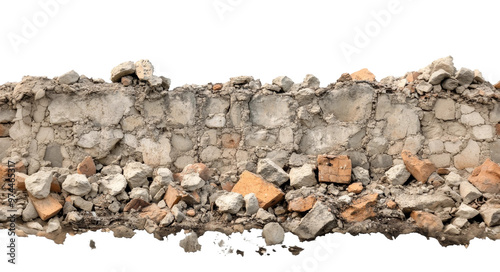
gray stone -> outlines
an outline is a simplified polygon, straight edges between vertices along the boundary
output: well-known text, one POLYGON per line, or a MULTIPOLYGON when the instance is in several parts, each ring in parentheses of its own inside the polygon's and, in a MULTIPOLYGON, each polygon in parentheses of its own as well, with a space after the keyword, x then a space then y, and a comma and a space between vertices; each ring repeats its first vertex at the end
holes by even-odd
POLYGON ((115 196, 121 193, 126 189, 127 183, 126 178, 121 174, 113 174, 105 177, 99 180, 100 186, 100 191, 106 194, 111 194, 109 195, 115 196))
POLYGON ((25 224, 28 228, 29 228, 40 231, 43 231, 43 228, 40 223, 39 223, 35 221, 32 221, 25 224))
POLYGON ((149 185, 148 177, 152 177, 153 169, 149 165, 143 164, 139 162, 131 162, 126 164, 126 165, 123 169, 124 174, 123 174, 127 181, 130 188, 132 189, 137 187, 141 187, 145 185, 149 185))
POLYGON ((451 223, 459 228, 463 228, 464 226, 468 225, 468 220, 464 218, 460 217, 458 217, 454 218, 451 222, 451 223))
POLYGON ((109 206, 108 204, 108 208, 111 212, 115 213, 119 212, 120 208, 120 203, 117 201, 112 202, 109 206))
POLYGON ((187 191, 193 191, 201 188, 205 185, 205 181, 200 177, 198 173, 191 173, 183 176, 183 178, 181 182, 181 187, 187 191))
POLYGON ((151 78, 147 80, 150 85, 154 87, 160 86, 164 83, 163 82, 162 78, 153 75, 152 77, 151 75, 151 78))
POLYGON ((445 151, 451 153, 451 154, 455 154, 461 151, 460 150, 461 142, 459 141, 455 141, 457 142, 446 142, 444 143, 445 149, 445 151))
POLYGON ((79 196, 83 196, 91 192, 91 185, 86 176, 82 174, 71 174, 73 175, 68 175, 65 180, 62 184, 62 189, 73 195, 79 196))
POLYGON ((168 104, 166 118, 167 124, 173 126, 189 126, 194 125, 195 120, 196 108, 196 98, 193 92, 176 92, 174 93, 169 93, 167 98, 168 104))
POLYGON ((260 146, 258 147, 270 146, 274 145, 277 139, 276 136, 270 133, 266 130, 259 130, 255 132, 247 135, 246 134, 245 143, 246 145, 251 146, 260 146))
POLYGON ((429 151, 431 154, 442 153, 444 150, 444 145, 442 141, 437 139, 435 140, 430 140, 428 144, 429 150, 429 151))
POLYGON ((431 65, 431 74, 434 72, 439 70, 442 69, 449 73, 450 75, 454 75, 456 71, 456 69, 454 66, 453 59, 451 56, 447 56, 433 61, 431 65))
POLYGON ((178 204, 177 204, 173 206, 171 210, 172 214, 174 215, 175 221, 180 223, 181 222, 186 218, 185 214, 183 213, 181 207, 180 209, 178 204))
POLYGON ((477 112, 472 112, 474 113, 466 114, 462 115, 460 121, 462 124, 470 126, 475 126, 484 124, 485 122, 484 118, 477 112))
POLYGON ((243 197, 241 194, 233 192, 227 192, 217 198, 215 202, 215 203, 221 212, 227 212, 233 214, 234 214, 238 213, 240 209, 241 209, 245 202, 243 197))
POLYGON ((420 130, 420 121, 416 111, 412 108, 405 105, 398 104, 390 106, 390 111, 383 114, 379 112, 381 119, 387 119, 387 124, 384 133, 387 139, 391 141, 403 139, 408 136, 417 134, 420 130))
POLYGON ((145 188, 133 188, 129 194, 130 198, 132 199, 136 198, 144 200, 144 201, 149 203, 151 200, 149 192, 149 190, 145 188))
POLYGON ((478 83, 484 83, 485 81, 485 80, 482 74, 479 70, 475 69, 474 72, 474 81, 476 81, 478 83))
POLYGON ((482 205, 479 211, 485 223, 488 227, 493 227, 499 225, 500 225, 500 204, 496 203, 487 202, 487 203, 482 205))
POLYGON ((490 154, 490 156, 491 160, 497 163, 500 163, 500 141, 494 141, 489 144, 490 154))
POLYGON ((292 232, 297 235, 301 239, 312 239, 321 234, 330 231, 330 229, 336 226, 336 219, 334 215, 328 209, 328 207, 319 201, 317 201, 311 210, 303 217, 298 225, 292 232))
POLYGON ((455 90, 459 85, 459 81, 453 78, 448 78, 444 80, 441 85, 443 89, 453 91, 451 90, 455 90))
POLYGON ((0 138, 0 160, 7 156, 9 149, 10 148, 12 144, 12 140, 8 138, 0 138))
POLYGON ((284 241, 284 237, 285 235, 284 230, 279 223, 273 222, 265 225, 262 232, 262 235, 265 240, 267 246, 276 245, 276 244, 280 244, 284 241))
POLYGON ((362 183, 365 186, 369 184, 370 182, 370 178, 369 171, 359 166, 352 168, 352 173, 357 181, 362 183))
POLYGON ((454 235, 459 235, 460 233, 460 228, 459 228, 456 226, 452 224, 448 224, 450 225, 446 225, 443 231, 444 233, 454 235))
POLYGON ((387 171, 386 170, 385 177, 388 182, 394 185, 403 185, 407 181, 411 174, 410 173, 406 168, 404 164, 399 164, 392 167, 387 171))
POLYGON ((448 154, 445 153, 441 154, 436 154, 430 155, 429 160, 438 168, 445 168, 450 166, 451 162, 451 156, 448 154))
POLYGON ((451 172, 445 177, 445 181, 447 185, 451 187, 455 186, 459 186, 465 179, 463 178, 458 174, 454 172, 451 172))
POLYGON ((500 103, 496 103, 493 108, 489 115, 489 121, 492 123, 499 123, 500 121, 500 103))
POLYGON ((430 92, 433 88, 433 85, 424 81, 421 81, 416 87, 417 92, 423 94, 421 93, 426 93, 430 92))
POLYGON ((350 138, 360 130, 359 126, 354 125, 350 125, 345 127, 336 125, 325 126, 320 126, 309 129, 307 129, 301 139, 299 144, 300 150, 304 153, 308 155, 314 155, 336 151, 345 150, 345 148, 340 148, 348 142, 350 138))
POLYGON ((30 221, 37 218, 39 216, 35 208, 30 200, 29 200, 27 205, 23 211, 22 214, 22 218, 24 222, 30 221))
POLYGON ((463 203, 462 202, 454 216, 458 216, 466 219, 470 219, 478 215, 480 213, 477 210, 463 203))
POLYGON ((87 201, 82 198, 78 196, 74 196, 72 197, 73 203, 73 205, 76 207, 86 211, 92 211, 93 205, 93 203, 89 201, 87 201))
POLYGON ((250 193, 246 195, 245 194, 244 201, 245 201, 246 215, 251 215, 257 213, 257 212, 259 209, 259 205, 258 200, 255 195, 254 193, 250 193))
POLYGON ((385 169, 390 167, 393 165, 393 161, 392 156, 385 154, 381 154, 374 156, 370 161, 372 169, 373 168, 378 168, 385 169))
POLYGON ((259 208, 256 214, 256 218, 265 222, 272 221, 276 221, 276 216, 267 211, 261 208, 259 208))
POLYGON ((48 145, 45 151, 44 160, 47 161, 51 162, 51 166, 54 167, 62 167, 63 157, 61 151, 61 146, 58 144, 53 143, 48 145))
POLYGON ((482 193, 474 186, 470 183, 465 180, 460 183, 459 191, 461 196, 463 200, 463 203, 468 204, 472 202, 482 196, 482 193))
POLYGON ((319 88, 320 84, 320 82, 318 78, 311 74, 307 74, 303 81, 302 85, 307 88, 310 88, 315 89, 319 88))
POLYGON ((493 138, 494 136, 494 130, 492 126, 488 125, 479 125, 481 126, 476 126, 472 128, 472 135, 474 140, 488 140, 493 138))
POLYGON ((201 250, 201 246, 198 241, 198 237, 196 233, 192 232, 179 242, 180 247, 182 247, 183 248, 185 252, 196 252, 201 250))
POLYGON ((58 80, 59 84, 65 84, 69 85, 77 82, 79 78, 79 74, 77 73, 73 70, 72 70, 68 72, 60 76, 59 76, 58 80))
POLYGON ((293 101, 292 97, 276 95, 268 96, 262 95, 260 96, 256 96, 251 100, 249 104, 250 112, 250 119, 254 125, 262 126, 266 128, 274 128, 285 125, 290 124, 292 118, 294 118, 295 114, 290 107, 290 105, 293 101))
POLYGON ((285 76, 281 76, 274 79, 273 79, 272 83, 278 86, 285 92, 291 91, 290 90, 294 83, 289 77, 285 76))
POLYGON ((52 172, 46 171, 40 171, 31 175, 25 179, 25 183, 27 191, 32 194, 36 198, 41 199, 45 198, 49 195, 50 191, 50 187, 52 182, 53 176, 52 172))
POLYGON ((289 180, 289 177, 287 173, 280 167, 270 159, 267 158, 259 160, 257 167, 257 174, 261 175, 266 181, 276 184, 278 186, 280 186, 289 180))
POLYGON ((230 83, 232 86, 236 85, 240 85, 249 83, 254 80, 252 76, 240 76, 236 77, 231 77, 230 79, 230 83))
POLYGON ((13 110, 2 108, 0 111, 0 123, 8 123, 13 121, 16 115, 16 111, 14 110, 13 110))
POLYGON ((175 219, 174 215, 170 212, 168 212, 165 217, 161 220, 159 226, 162 227, 166 227, 172 224, 175 219))
POLYGON ((70 211, 66 216, 65 221, 69 223, 75 223, 80 221, 84 218, 76 211, 70 211))
POLYGON ((142 152, 143 158, 144 163, 153 167, 166 165, 172 161, 170 157, 171 148, 170 141, 166 136, 162 136, 157 140, 148 138, 144 138, 140 140, 140 146, 137 150, 142 152))
POLYGON ((463 169, 468 168, 475 167, 479 165, 480 153, 480 148, 477 142, 473 141, 474 140, 469 140, 467 147, 460 153, 454 157, 454 164, 457 169, 463 169))
POLYGON ((453 99, 438 99, 434 107, 435 114, 436 118, 443 120, 454 120, 455 118, 455 103, 453 99))
POLYGON ((450 73, 442 69, 439 69, 431 74, 429 81, 429 83, 435 85, 439 84, 445 79, 450 77, 450 73))
POLYGON ((420 195, 402 194, 396 195, 395 201, 399 206, 404 213, 410 212, 414 210, 423 210, 427 209, 435 211, 439 208, 450 207, 455 207, 455 201, 449 197, 444 194, 440 193, 435 193, 432 195, 420 195))
POLYGON ((71 204, 72 203, 66 201, 64 204, 63 209, 63 214, 66 215, 71 212, 76 211, 78 210, 71 204))
POLYGON ((366 84, 357 84, 344 87, 330 91, 319 101, 319 105, 325 117, 332 114, 340 121, 345 122, 355 122, 367 120, 371 114, 372 102, 374 92, 373 88, 366 84))
POLYGON ((474 78, 474 72, 471 70, 467 68, 462 68, 458 70, 458 71, 455 78, 457 79, 460 84, 461 85, 467 87, 471 84, 474 78))
POLYGON ((46 231, 47 233, 51 233, 56 231, 60 229, 61 227, 60 221, 58 217, 52 217, 48 222, 46 231))
POLYGON ((142 80, 146 81, 152 78, 154 70, 154 68, 152 64, 149 60, 145 59, 141 60, 140 60, 135 63, 135 72, 137 76, 140 80, 142 80))
POLYGON ((135 64, 131 61, 127 61, 129 62, 124 62, 113 68, 111 72, 111 78, 110 78, 112 82, 119 82, 122 77, 125 76, 130 75, 135 73, 135 64))
POLYGON ((366 147, 367 155, 372 156, 380 154, 384 154, 387 150, 388 144, 387 140, 383 137, 375 137, 369 141, 366 147))

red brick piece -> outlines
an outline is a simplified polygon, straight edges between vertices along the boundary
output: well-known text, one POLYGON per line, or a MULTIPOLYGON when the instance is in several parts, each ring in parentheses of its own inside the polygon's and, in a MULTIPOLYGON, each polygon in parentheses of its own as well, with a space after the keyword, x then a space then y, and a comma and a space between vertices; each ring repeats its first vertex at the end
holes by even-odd
POLYGON ((95 174, 96 174, 96 167, 92 157, 88 156, 77 166, 77 173, 86 175, 86 177, 89 177, 95 174))
POLYGON ((309 210, 313 207, 317 199, 313 196, 311 195, 305 198, 301 197, 296 198, 292 200, 288 203, 288 210, 291 211, 304 212, 309 210))
POLYGON ((351 170, 352 166, 351 161, 346 155, 335 156, 331 155, 319 155, 317 159, 318 165, 318 176, 319 182, 332 182, 344 184, 349 184, 351 181, 351 170))
POLYGON ((407 169, 412 175, 415 179, 423 183, 427 182, 430 175, 437 170, 433 163, 429 159, 422 160, 418 159, 418 157, 414 155, 408 150, 403 150, 401 154, 404 163, 407 169))
POLYGON ((29 197, 37 212, 40 218, 45 221, 56 215, 63 207, 62 206, 55 198, 50 195, 47 197, 43 199, 38 199, 34 197, 30 194, 29 197))
POLYGON ((261 208, 266 209, 275 205, 283 199, 284 193, 278 188, 273 184, 266 181, 258 175, 245 170, 240 176, 239 180, 233 188, 232 191, 233 192, 239 193, 244 196, 250 193, 254 193, 258 201, 261 208))
POLYGON ((372 194, 366 195, 358 199, 354 200, 352 205, 345 210, 341 215, 346 221, 351 222, 360 222, 365 220, 376 216, 375 208, 377 201, 378 196, 377 192, 372 194))
POLYGON ((482 192, 485 193, 497 194, 500 193, 500 165, 494 162, 489 159, 487 159, 483 164, 475 168, 468 179, 472 184, 482 192))
POLYGON ((175 188, 171 185, 169 185, 167 189, 167 191, 164 197, 164 200, 168 207, 171 208, 181 200, 183 195, 181 191, 175 188))

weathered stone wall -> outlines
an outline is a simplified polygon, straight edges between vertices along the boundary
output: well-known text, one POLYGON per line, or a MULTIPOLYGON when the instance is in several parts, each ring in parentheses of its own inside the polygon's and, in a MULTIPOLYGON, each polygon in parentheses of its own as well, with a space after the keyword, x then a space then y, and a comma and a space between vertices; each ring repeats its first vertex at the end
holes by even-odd
POLYGON ((437 61, 417 73, 413 72, 399 78, 388 77, 379 82, 368 80, 352 80, 345 76, 326 87, 319 87, 319 80, 309 74, 301 84, 294 84, 288 77, 281 77, 263 86, 251 77, 237 77, 224 84, 190 85, 168 90, 168 84, 153 84, 130 77, 130 85, 121 83, 109 83, 80 76, 73 82, 61 82, 61 78, 26 77, 19 83, 9 83, 0 87, 0 159, 18 161, 22 160, 28 167, 28 174, 35 173, 41 166, 67 167, 72 169, 87 156, 91 156, 103 165, 118 164, 123 167, 129 160, 141 161, 154 167, 165 166, 177 172, 189 163, 200 162, 218 170, 220 177, 234 181, 245 169, 254 172, 259 159, 268 157, 283 168, 296 167, 315 160, 317 154, 348 154, 354 167, 359 166, 369 170, 372 177, 377 178, 393 165, 401 163, 401 150, 406 149, 423 158, 428 158, 438 167, 453 167, 470 171, 488 158, 500 163, 497 125, 500 120, 499 92, 489 83, 484 81, 479 72, 466 69, 456 71, 449 57, 437 61), (433 78, 440 69, 447 72, 441 80, 433 78))

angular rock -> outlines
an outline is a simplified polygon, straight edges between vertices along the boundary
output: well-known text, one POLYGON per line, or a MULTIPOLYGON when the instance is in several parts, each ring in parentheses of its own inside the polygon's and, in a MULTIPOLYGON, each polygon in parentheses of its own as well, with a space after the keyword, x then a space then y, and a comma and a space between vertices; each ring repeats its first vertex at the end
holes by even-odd
POLYGON ((83 196, 91 192, 91 185, 85 175, 81 174, 71 174, 73 175, 68 175, 62 185, 63 190, 64 190, 73 195, 79 196, 83 196))
POLYGON ((465 86, 466 88, 473 82, 474 78, 474 72, 471 70, 467 68, 461 68, 457 73, 455 78, 456 78, 461 86, 465 86))
POLYGON ((127 61, 129 62, 124 62, 113 68, 111 72, 111 78, 110 78, 112 82, 117 82, 123 77, 129 75, 134 74, 136 70, 135 64, 131 61, 127 61))
POLYGON ((351 171, 352 167, 351 160, 345 155, 336 156, 328 155, 319 155, 317 159, 318 167, 318 178, 319 182, 331 182, 345 184, 349 184, 351 180, 351 171))
POLYGON ((315 89, 319 88, 320 84, 320 82, 318 78, 311 74, 307 74, 303 81, 302 85, 307 88, 310 88, 315 89))
POLYGON ((204 163, 196 163, 194 164, 190 164, 184 167, 183 171, 182 171, 177 179, 182 180, 182 176, 187 174, 196 173, 204 180, 207 181, 209 180, 211 176, 211 172, 204 163))
POLYGON ((472 202, 482 196, 482 193, 474 186, 470 183, 465 180, 460 183, 459 191, 461 196, 463 200, 463 203, 468 204, 472 202))
POLYGON ((316 202, 313 208, 303 217, 298 225, 292 232, 297 235, 301 239, 312 239, 319 235, 329 231, 332 228, 336 226, 336 219, 334 215, 329 210, 327 206, 320 202, 316 202))
POLYGON ((500 225, 500 204, 489 201, 489 202, 486 203, 482 205, 479 211, 485 223, 488 227, 493 227, 499 225, 500 225))
POLYGON ((428 92, 432 91, 433 87, 433 85, 424 81, 421 81, 416 87, 417 92, 420 94, 428 93, 428 92))
POLYGON ((309 164, 305 164, 301 167, 291 169, 289 174, 290 178, 290 185, 293 187, 298 189, 304 186, 308 187, 309 186, 313 186, 317 184, 317 182, 314 171, 314 166, 309 164))
POLYGON ((455 90, 459 85, 459 81, 453 78, 448 78, 444 80, 441 85, 443 89, 453 91, 451 90, 455 90))
POLYGON ((275 205, 284 198, 284 194, 281 190, 271 183, 264 180, 259 176, 250 172, 245 170, 240 176, 239 180, 233 188, 232 192, 238 193, 244 196, 250 193, 254 193, 257 198, 259 203, 259 207, 266 209, 275 205))
POLYGON ((305 197, 299 197, 295 198, 288 202, 288 211, 304 212, 309 210, 312 209, 317 200, 315 196, 311 195, 310 196, 303 198, 305 197))
POLYGON ((375 81, 375 75, 368 70, 367 68, 364 68, 360 70, 351 74, 350 75, 352 79, 352 80, 359 81, 375 81))
POLYGON ((354 200, 352 205, 340 214, 348 222, 360 222, 373 217, 376 216, 375 208, 377 201, 378 196, 377 192, 372 194, 366 195, 358 199, 354 200))
POLYGON ((435 193, 431 195, 420 195, 400 194, 396 195, 395 201, 402 210, 403 212, 408 213, 415 210, 423 210, 427 209, 431 210, 435 210, 439 208, 451 207, 455 207, 455 201, 451 198, 442 193, 435 193))
POLYGON ((169 211, 161 221, 160 220, 159 226, 162 227, 166 227, 172 224, 175 219, 174 215, 170 212, 169 211))
POLYGON ((93 203, 89 201, 87 201, 82 198, 78 196, 72 196, 71 199, 73 201, 73 205, 76 207, 86 211, 92 211, 93 207, 93 203))
POLYGON ((138 162, 131 162, 126 164, 126 165, 123 169, 123 174, 127 181, 130 188, 132 189, 137 187, 141 187, 145 185, 149 185, 148 177, 152 177, 152 173, 153 169, 149 166, 145 164, 138 162))
POLYGON ((146 202, 150 202, 151 200, 149 192, 149 190, 145 188, 133 188, 129 194, 131 199, 133 199, 138 198, 143 200, 146 202))
POLYGON ((403 185, 407 181, 411 174, 406 168, 407 167, 403 164, 399 164, 392 167, 385 173, 385 177, 387 181, 393 185, 403 185))
POLYGON ((113 236, 117 238, 132 238, 135 234, 135 232, 131 229, 125 226, 120 225, 111 229, 113 232, 113 236))
POLYGON ((239 212, 239 211, 243 206, 245 202, 243 196, 239 193, 231 192, 227 192, 217 198, 215 202, 221 212, 227 212, 233 214, 235 214, 239 212))
POLYGON ((453 186, 459 186, 465 179, 461 177, 461 176, 454 172, 450 172, 445 178, 446 184, 447 184, 452 187, 453 186))
POLYGON ((169 185, 166 193, 164 197, 164 200, 166 204, 170 209, 182 199, 182 192, 171 185, 169 185))
POLYGON ((34 206, 31 201, 28 201, 28 203, 22 213, 22 218, 24 222, 27 222, 32 220, 38 218, 38 214, 34 206))
POLYGON ((492 161, 488 158, 483 164, 475 168, 469 177, 469 181, 483 193, 487 193, 496 194, 500 193, 500 165, 492 161))
POLYGON ((79 74, 77 73, 73 70, 72 70, 68 72, 60 76, 59 76, 58 80, 59 84, 65 84, 69 85, 75 83, 79 80, 79 74))
POLYGON ((462 202, 454 216, 458 216, 466 219, 470 219, 478 215, 480 213, 477 210, 463 203, 462 202))
POLYGON ((116 165, 107 165, 109 166, 104 166, 101 171, 101 174, 107 176, 109 175, 122 174, 122 170, 120 166, 116 165))
POLYGON ((178 204, 177 204, 172 207, 171 211, 174 216, 175 220, 176 221, 180 223, 181 222, 186 218, 185 214, 183 213, 181 208, 180 208, 178 204))
POLYGON ((452 224, 450 224, 445 226, 443 232, 447 234, 458 235, 460 234, 460 228, 459 228, 456 226, 452 224))
POLYGON ((265 240, 267 246, 269 246, 273 245, 280 244, 284 241, 284 237, 285 235, 284 230, 279 223, 273 222, 265 225, 262 232, 262 236, 265 240))
POLYGON ((276 216, 273 214, 261 208, 259 208, 257 212, 255 218, 265 222, 273 221, 276 221, 276 216))
POLYGON ((135 72, 138 78, 145 81, 150 80, 153 76, 154 68, 150 61, 148 60, 140 60, 135 63, 135 72))
POLYGON ((198 241, 198 237, 196 233, 192 232, 179 242, 179 246, 183 248, 185 252, 196 252, 201 250, 201 246, 198 241))
POLYGON ((79 174, 83 174, 87 177, 89 177, 95 174, 96 174, 96 167, 92 157, 88 156, 77 166, 77 173, 79 174))
POLYGON ((246 215, 251 215, 257 213, 257 212, 259 209, 259 203, 254 193, 250 193, 244 196, 245 203, 246 215))
POLYGON ((127 181, 125 177, 121 174, 113 174, 105 177, 99 180, 100 186, 100 191, 101 191, 106 194, 111 194, 109 195, 115 196, 123 192, 124 192, 125 189, 127 185, 127 181))
POLYGON ((285 92, 291 91, 290 90, 294 83, 289 77, 285 76, 281 76, 274 79, 273 79, 272 83, 278 86, 285 92))
POLYGON ((450 73, 442 69, 440 69, 431 74, 429 81, 429 83, 435 85, 439 84, 445 79, 450 77, 450 73))
POLYGON ((412 211, 411 216, 411 218, 415 220, 417 226, 422 229, 426 230, 428 233, 433 234, 437 232, 439 232, 443 230, 444 226, 440 218, 437 216, 433 214, 427 212, 421 211, 412 211))
POLYGON ((61 226, 59 218, 55 217, 54 217, 50 219, 47 225, 46 233, 51 233, 56 231, 60 229, 61 227, 61 226))
POLYGON ((290 179, 287 173, 280 167, 270 159, 266 158, 264 159, 259 160, 257 167, 257 174, 261 175, 266 181, 273 183, 278 186, 280 186, 290 179))
POLYGON ((27 190, 30 194, 36 198, 42 199, 46 198, 49 194, 51 185, 53 178, 52 172, 46 171, 40 171, 31 175, 25 179, 25 185, 27 190))
POLYGON ((183 177, 181 183, 182 188, 186 190, 187 191, 194 191, 201 188, 205 185, 205 181, 196 173, 190 173, 192 174, 183 175, 183 177))
POLYGON ((139 216, 143 218, 147 218, 151 220, 157 224, 161 224, 162 221, 167 214, 167 211, 159 208, 155 203, 151 205, 143 208, 140 213, 139 216))
POLYGON ((55 198, 49 195, 45 198, 41 199, 34 197, 30 194, 29 197, 32 203, 41 219, 45 221, 56 215, 63 207, 62 206, 55 198))
POLYGON ((437 169, 431 161, 427 160, 420 160, 408 150, 403 150, 401 154, 402 158, 407 169, 412 175, 415 179, 423 183, 427 182, 427 180, 431 174, 437 170, 437 169))

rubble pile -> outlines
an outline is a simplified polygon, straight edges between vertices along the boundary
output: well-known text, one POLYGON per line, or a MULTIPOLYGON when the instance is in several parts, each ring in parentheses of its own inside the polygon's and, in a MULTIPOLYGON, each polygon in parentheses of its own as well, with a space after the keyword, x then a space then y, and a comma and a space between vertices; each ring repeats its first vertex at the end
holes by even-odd
POLYGON ((0 227, 8 229, 12 220, 17 221, 17 236, 37 235, 63 242, 67 233, 79 233, 91 230, 111 230, 116 237, 132 237, 135 230, 145 230, 160 239, 171 233, 189 229, 193 233, 180 243, 188 252, 201 249, 196 239, 206 231, 241 232, 246 229, 262 228, 266 245, 282 244, 285 232, 291 232, 305 241, 330 232, 357 234, 379 232, 390 238, 413 231, 437 239, 442 245, 467 244, 475 237, 499 239, 500 233, 500 92, 476 70, 455 68, 451 56, 433 61, 429 66, 397 78, 387 77, 379 81, 366 69, 350 74, 343 74, 337 82, 321 88, 318 78, 308 74, 300 84, 285 76, 280 76, 267 85, 249 76, 233 77, 228 82, 203 85, 186 85, 170 90, 170 79, 154 75, 154 68, 148 60, 121 63, 111 71, 111 84, 71 71, 55 79, 27 76, 19 83, 6 83, 0 87, 0 186, 0 227))

